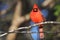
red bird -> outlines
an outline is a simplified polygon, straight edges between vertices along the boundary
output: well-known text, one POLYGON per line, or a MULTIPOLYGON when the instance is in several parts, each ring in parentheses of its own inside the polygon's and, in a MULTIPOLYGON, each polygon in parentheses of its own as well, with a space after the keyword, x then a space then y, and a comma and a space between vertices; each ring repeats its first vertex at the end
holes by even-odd
MULTIPOLYGON (((34 4, 33 9, 30 14, 30 16, 31 20, 35 23, 40 23, 44 21, 45 21, 45 19, 42 14, 40 10, 38 8, 37 4, 34 4)), ((38 25, 40 26, 39 32, 43 32, 43 28, 42 25, 38 25)), ((44 33, 40 33, 40 37, 41 39, 44 35, 44 33)))
POLYGON ((42 14, 38 8, 38 7, 35 3, 32 11, 31 10, 30 16, 31 20, 35 23, 43 22, 45 20, 42 14))

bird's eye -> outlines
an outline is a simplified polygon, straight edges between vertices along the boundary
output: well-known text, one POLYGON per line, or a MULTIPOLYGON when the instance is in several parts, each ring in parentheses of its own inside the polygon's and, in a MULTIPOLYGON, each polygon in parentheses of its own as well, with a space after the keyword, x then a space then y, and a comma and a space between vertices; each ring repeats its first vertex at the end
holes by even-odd
POLYGON ((34 8, 33 11, 34 12, 38 12, 38 8, 34 8))

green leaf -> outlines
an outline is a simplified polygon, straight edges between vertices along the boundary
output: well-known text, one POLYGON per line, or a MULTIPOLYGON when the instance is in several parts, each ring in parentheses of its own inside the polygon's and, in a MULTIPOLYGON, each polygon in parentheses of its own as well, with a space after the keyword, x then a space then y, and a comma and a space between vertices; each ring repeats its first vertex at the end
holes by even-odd
POLYGON ((56 10, 54 14, 56 16, 58 16, 60 13, 60 5, 57 5, 53 8, 56 10))

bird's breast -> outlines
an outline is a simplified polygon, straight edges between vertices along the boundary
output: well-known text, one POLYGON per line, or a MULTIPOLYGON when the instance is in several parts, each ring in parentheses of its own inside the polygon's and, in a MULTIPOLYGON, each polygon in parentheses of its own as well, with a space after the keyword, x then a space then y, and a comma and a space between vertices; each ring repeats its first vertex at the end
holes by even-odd
POLYGON ((44 21, 43 20, 43 18, 41 14, 39 13, 34 12, 36 13, 31 13, 30 16, 31 20, 36 23, 44 21))

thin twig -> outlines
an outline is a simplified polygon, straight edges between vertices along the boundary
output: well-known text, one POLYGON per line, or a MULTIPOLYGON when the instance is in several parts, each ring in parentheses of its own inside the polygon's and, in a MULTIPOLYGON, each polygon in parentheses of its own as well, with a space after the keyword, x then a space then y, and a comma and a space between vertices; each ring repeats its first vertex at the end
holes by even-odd
MULTIPOLYGON (((17 30, 12 30, 8 32, 1 35, 0 36, 1 37, 2 37, 8 34, 9 33, 16 33, 14 32, 21 33, 39 33, 37 32, 29 32, 31 31, 27 32, 23 31, 22 32, 18 32, 18 30, 25 29, 29 29, 33 27, 31 26, 36 26, 42 24, 60 24, 60 22, 48 21, 44 22, 43 22, 31 25, 27 27, 22 27, 15 29, 17 30)), ((45 31, 45 33, 52 33, 54 32, 49 32, 45 31)), ((56 31, 55 33, 57 33, 56 31)), ((58 31, 58 33, 59 33, 59 32, 58 31)))

